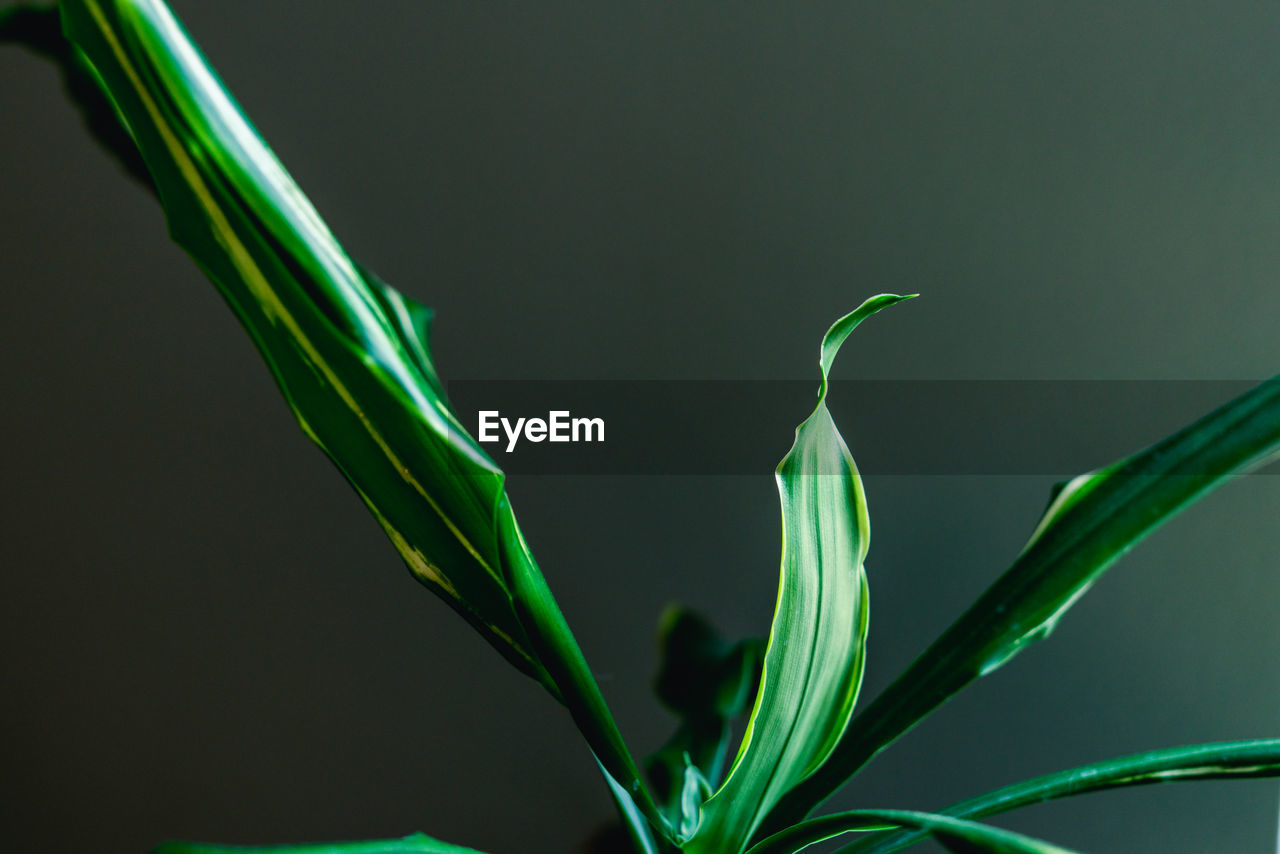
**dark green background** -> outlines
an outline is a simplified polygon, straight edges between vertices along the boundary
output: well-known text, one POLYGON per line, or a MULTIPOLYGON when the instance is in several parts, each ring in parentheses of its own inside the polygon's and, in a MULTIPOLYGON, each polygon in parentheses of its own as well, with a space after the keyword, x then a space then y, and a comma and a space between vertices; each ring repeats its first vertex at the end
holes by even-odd
MULTIPOLYGON (((1280 371, 1280 8, 1273 3, 657 4, 175 1, 172 5, 349 250, 404 290, 439 309, 436 349, 443 374, 453 378, 801 379, 815 375, 816 343, 828 323, 875 291, 921 291, 925 296, 860 329, 836 371, 842 378, 1249 379, 1280 371)), ((419 830, 491 852, 567 852, 611 812, 601 782, 565 715, 411 579, 351 491, 297 430, 245 336, 193 265, 166 240, 160 211, 87 139, 48 66, 14 49, 0 51, 0 379, 5 512, 0 518, 0 726, 6 849, 137 854, 166 836, 254 842, 383 836, 419 830)), ((1212 496, 1125 560, 1067 618, 1053 639, 967 692, 871 766, 840 804, 927 808, 1029 775, 1142 748, 1276 734, 1280 718, 1279 478, 1255 476, 1212 496)), ((669 599, 703 606, 734 635, 768 629, 780 537, 771 480, 759 478, 523 478, 510 486, 527 533, 635 749, 652 749, 671 724, 648 697, 654 619, 669 599)), ((876 691, 1008 563, 1032 529, 1049 477, 878 478, 867 480, 875 536, 868 564, 874 602, 867 690, 876 691)), ((1006 823, 1091 852, 1272 852, 1276 836, 1276 786, 1245 781, 1136 790, 1036 808, 1006 823)), ((1129 449, 1102 447, 1098 464, 1129 449)))

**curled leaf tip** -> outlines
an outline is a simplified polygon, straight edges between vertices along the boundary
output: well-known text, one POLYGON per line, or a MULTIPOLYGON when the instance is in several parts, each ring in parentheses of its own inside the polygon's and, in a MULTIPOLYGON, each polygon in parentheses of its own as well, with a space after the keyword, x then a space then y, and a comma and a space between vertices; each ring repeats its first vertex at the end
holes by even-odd
POLYGON ((868 299, 857 308, 839 319, 829 328, 823 338, 820 350, 820 364, 822 379, 819 395, 819 401, 824 401, 828 386, 828 376, 833 363, 843 343, 857 326, 866 318, 891 305, 914 298, 919 294, 900 295, 892 294, 879 294, 868 299))

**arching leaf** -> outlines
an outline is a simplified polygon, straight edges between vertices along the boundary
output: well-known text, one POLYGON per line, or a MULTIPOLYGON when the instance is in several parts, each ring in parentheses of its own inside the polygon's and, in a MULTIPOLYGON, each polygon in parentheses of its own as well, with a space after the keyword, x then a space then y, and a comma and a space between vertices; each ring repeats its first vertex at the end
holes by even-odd
POLYGON ((1046 513, 1012 566, 878 697, 856 719, 826 765, 780 802, 764 826, 765 834, 796 823, 829 796, 879 752, 971 682, 997 669, 1032 643, 1047 636, 1061 617, 1118 558, 1173 516, 1237 474, 1265 464, 1280 451, 1280 380, 1279 376, 1261 384, 1149 448, 1095 472, 1078 477, 1057 491, 1046 513))
POLYGON ((862 319, 907 297, 880 294, 834 324, 823 339, 820 357, 822 379, 817 408, 797 429, 793 447, 778 466, 776 477, 781 506, 783 543, 778 597, 756 700, 738 756, 724 784, 702 808, 701 825, 685 849, 700 854, 725 854, 742 850, 767 812, 788 790, 820 766, 836 744, 850 718, 862 679, 868 612, 866 575, 863 565, 869 542, 869 522, 861 480, 853 459, 826 407, 827 377, 840 346, 862 319))
POLYGON ((414 834, 403 838, 387 840, 289 845, 253 846, 232 846, 186 842, 167 842, 157 847, 151 854, 483 854, 477 850, 442 842, 422 834, 414 834))
POLYGON ((61 6, 64 31, 82 53, 137 146, 158 191, 173 238, 214 282, 260 350, 304 432, 324 450, 360 495, 416 577, 467 619, 499 652, 565 704, 609 777, 662 833, 668 832, 608 711, 593 677, 518 529, 505 492, 503 474, 461 424, 447 403, 429 351, 426 322, 430 312, 368 275, 347 254, 239 108, 162 0, 67 0, 61 6))
MULTIPOLYGON (((1021 782, 942 809, 942 814, 965 819, 978 819, 1054 799, 1124 787, 1204 780, 1271 778, 1280 776, 1280 739, 1261 739, 1249 741, 1209 744, 1153 751, 1087 765, 1021 782)), ((844 847, 837 854, 886 854, 903 849, 923 840, 927 834, 918 831, 905 830, 873 835, 844 847)))
POLYGON ((887 826, 914 829, 922 835, 931 837, 949 851, 959 854, 1073 854, 1070 850, 1017 833, 950 816, 912 811, 886 810, 851 810, 803 822, 767 838, 749 849, 748 854, 794 854, 809 846, 850 832, 882 830, 887 826))

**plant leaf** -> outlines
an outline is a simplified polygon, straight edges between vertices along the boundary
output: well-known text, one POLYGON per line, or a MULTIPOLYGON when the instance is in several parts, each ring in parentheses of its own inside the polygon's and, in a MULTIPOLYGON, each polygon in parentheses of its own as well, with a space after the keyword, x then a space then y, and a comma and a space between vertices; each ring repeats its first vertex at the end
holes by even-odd
POLYGON ((702 615, 683 607, 673 606, 666 609, 659 621, 658 639, 660 654, 660 668, 654 683, 654 690, 659 699, 668 709, 685 718, 709 716, 732 717, 743 712, 754 694, 764 644, 755 638, 732 644, 726 642, 702 615))
POLYGON ((766 813, 788 789, 814 771, 827 757, 850 719, 862 677, 868 608, 864 562, 869 542, 869 522, 861 480, 852 457, 826 408, 827 376, 840 345, 864 318, 907 297, 880 294, 831 326, 822 343, 820 361, 822 380, 816 409, 797 429, 793 446, 778 466, 776 476, 781 505, 783 544, 778 597, 758 693, 736 761, 721 789, 703 806, 701 824, 685 850, 720 854, 741 851, 766 813))
POLYGON ((653 686, 663 704, 681 718, 675 733, 661 748, 646 759, 645 767, 661 807, 673 824, 687 826, 692 833, 703 797, 694 800, 690 795, 700 779, 714 789, 722 780, 733 719, 744 713, 758 686, 764 643, 754 638, 733 644, 726 643, 704 617, 686 608, 669 607, 659 620, 660 669, 653 686))
POLYGON ((449 844, 421 834, 414 834, 400 839, 369 841, 248 847, 186 842, 166 842, 154 849, 152 854, 483 854, 475 849, 449 844))
POLYGON ((106 2, 71 0, 62 5, 66 30, 91 61, 131 131, 156 182, 174 238, 211 277, 258 345, 304 430, 327 452, 368 503, 417 577, 467 617, 513 663, 536 678, 544 678, 514 612, 500 570, 492 515, 502 490, 501 473, 451 415, 421 369, 416 354, 371 287, 214 77, 167 8, 158 2, 106 2))
MULTIPOLYGON (((965 819, 978 819, 1059 798, 1117 788, 1171 782, 1280 777, 1280 739, 1259 739, 1248 741, 1208 744, 1151 751, 1087 765, 1021 782, 944 808, 942 814, 965 819)), ((926 835, 917 831, 896 831, 868 837, 842 848, 837 854, 888 854, 922 841, 926 835)))
POLYGON ((635 807, 666 840, 674 838, 670 824, 657 808, 621 735, 586 661, 542 575, 524 538, 504 493, 500 500, 497 516, 499 530, 502 567, 510 585, 517 614, 538 656, 556 686, 575 723, 605 771, 616 799, 629 798, 635 807))
POLYGON ((658 844, 654 838, 652 825, 641 812, 631 794, 615 780, 613 776, 600 764, 600 769, 610 790, 622 827, 637 853, 642 854, 659 854, 658 844))
POLYGON ((1236 474, 1264 464, 1280 450, 1280 380, 1279 376, 1261 384, 1153 446, 1098 471, 1075 478, 1058 491, 1031 538, 1013 564, 986 592, 857 717, 826 764, 781 802, 766 823, 766 832, 793 824, 829 796, 879 752, 972 681, 1000 667, 1029 644, 1047 636, 1060 618, 1117 559, 1174 515, 1236 474))
POLYGON ((296 185, 257 134, 162 0, 66 0, 62 6, 64 31, 84 55, 141 152, 164 206, 172 237, 211 278, 258 346, 301 426, 340 469, 376 517, 416 577, 446 601, 514 665, 537 680, 566 705, 604 769, 656 827, 670 833, 641 780, 586 663, 518 529, 505 492, 503 474, 460 423, 446 401, 428 349, 427 310, 369 276, 349 258, 296 185))
POLYGON ((883 830, 887 826, 915 829, 922 837, 931 836, 948 850, 960 854, 1072 854, 1070 850, 1006 830, 950 816, 912 811, 886 810, 854 810, 834 814, 803 822, 771 836, 750 848, 747 854, 793 854, 809 846, 849 832, 883 830))

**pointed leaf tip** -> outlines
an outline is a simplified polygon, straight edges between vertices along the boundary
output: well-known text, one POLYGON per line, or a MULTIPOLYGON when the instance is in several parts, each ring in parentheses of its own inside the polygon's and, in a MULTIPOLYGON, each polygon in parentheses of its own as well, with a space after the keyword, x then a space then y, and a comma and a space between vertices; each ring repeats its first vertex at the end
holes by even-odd
POLYGON ((834 361, 842 345, 852 332, 866 318, 894 304, 915 298, 918 294, 901 295, 889 294, 879 294, 868 299, 858 307, 833 323, 824 336, 820 348, 820 364, 822 379, 818 400, 824 400, 828 384, 828 376, 834 361))
POLYGON ((684 850, 690 854, 717 854, 742 851, 770 808, 825 762, 851 718, 862 680, 868 615, 867 579, 863 565, 869 540, 869 519, 858 469, 825 405, 828 372, 841 345, 864 318, 907 297, 885 294, 873 297, 835 323, 823 338, 820 360, 822 384, 816 409, 797 427, 794 444, 775 471, 782 512, 783 544, 778 597, 756 700, 736 759, 724 784, 702 807, 702 822, 684 850))

